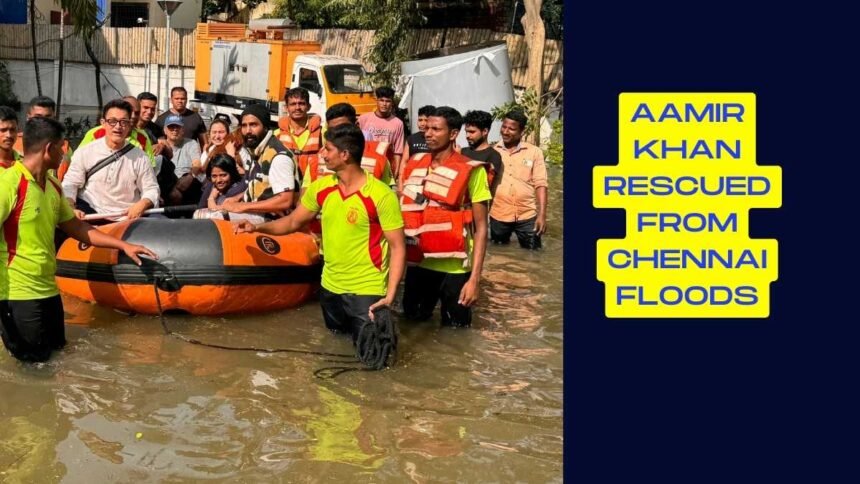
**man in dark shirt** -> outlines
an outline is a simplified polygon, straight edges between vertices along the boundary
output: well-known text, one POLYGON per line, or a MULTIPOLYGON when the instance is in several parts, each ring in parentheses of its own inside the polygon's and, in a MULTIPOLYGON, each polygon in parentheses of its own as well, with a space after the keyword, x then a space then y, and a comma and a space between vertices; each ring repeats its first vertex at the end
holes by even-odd
POLYGON ((430 151, 427 146, 424 133, 426 129, 428 116, 435 111, 435 106, 428 105, 420 108, 418 111, 417 123, 418 131, 410 135, 406 139, 406 145, 403 156, 404 163, 401 166, 405 165, 405 162, 413 155, 419 153, 429 153, 430 151))
POLYGON ((166 118, 173 114, 182 116, 184 125, 184 137, 188 139, 197 140, 201 148, 206 145, 207 139, 207 129, 201 116, 196 112, 186 108, 188 98, 186 88, 178 86, 171 89, 171 95, 170 99, 171 109, 160 114, 155 123, 163 129, 166 118))
POLYGON ((464 117, 464 122, 465 134, 469 147, 461 149, 461 154, 472 160, 490 163, 495 173, 490 188, 491 194, 495 195, 495 192, 502 175, 503 165, 501 156, 499 152, 489 145, 487 137, 492 124, 493 119, 491 114, 484 111, 475 110, 473 111, 468 111, 464 117))

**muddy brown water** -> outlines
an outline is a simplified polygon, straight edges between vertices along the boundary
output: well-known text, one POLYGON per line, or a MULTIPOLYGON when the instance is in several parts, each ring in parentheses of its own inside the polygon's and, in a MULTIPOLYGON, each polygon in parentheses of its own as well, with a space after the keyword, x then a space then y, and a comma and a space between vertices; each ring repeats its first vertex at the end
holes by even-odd
MULTIPOLYGON (((107 308, 66 299, 68 347, 46 364, 24 366, 0 349, 0 482, 307 482, 560 482, 562 473, 563 339, 562 296, 562 174, 552 170, 548 235, 542 253, 531 253, 513 246, 489 246, 481 295, 471 329, 441 329, 437 320, 421 324, 400 322, 399 358, 393 368, 380 372, 350 372, 329 380, 314 377, 314 370, 332 364, 317 356, 227 351, 192 345, 164 335, 156 316, 126 316, 107 308)), ((350 340, 325 331, 316 299, 299 308, 278 313, 217 318, 168 316, 171 329, 205 341, 235 346, 288 347, 350 354, 350 340)))

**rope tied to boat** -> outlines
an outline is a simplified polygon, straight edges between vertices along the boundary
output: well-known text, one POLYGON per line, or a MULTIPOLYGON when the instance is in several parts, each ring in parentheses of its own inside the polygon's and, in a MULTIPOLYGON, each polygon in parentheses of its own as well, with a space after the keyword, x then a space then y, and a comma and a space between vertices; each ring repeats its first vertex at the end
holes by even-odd
POLYGON ((329 379, 334 378, 344 373, 355 371, 376 371, 384 369, 388 364, 389 357, 395 352, 397 343, 396 330, 389 310, 375 312, 375 322, 367 322, 360 328, 355 341, 356 355, 333 353, 293 348, 273 348, 239 347, 222 345, 204 342, 173 331, 168 327, 167 322, 160 299, 160 289, 175 283, 175 278, 170 274, 155 274, 153 287, 161 325, 165 335, 171 336, 188 343, 218 349, 237 351, 249 351, 272 354, 277 353, 289 353, 338 358, 346 358, 346 360, 323 360, 330 363, 349 364, 362 363, 366 367, 348 366, 332 366, 320 368, 314 371, 314 376, 321 379, 329 379))

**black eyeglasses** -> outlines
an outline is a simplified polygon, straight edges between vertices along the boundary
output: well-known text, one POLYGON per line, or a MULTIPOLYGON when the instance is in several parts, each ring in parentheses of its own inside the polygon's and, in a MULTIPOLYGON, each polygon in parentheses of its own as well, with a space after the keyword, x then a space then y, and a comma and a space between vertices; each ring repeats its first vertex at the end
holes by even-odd
POLYGON ((122 127, 128 127, 131 125, 131 121, 127 119, 120 120, 116 119, 107 119, 106 122, 109 126, 114 127, 118 124, 122 127))

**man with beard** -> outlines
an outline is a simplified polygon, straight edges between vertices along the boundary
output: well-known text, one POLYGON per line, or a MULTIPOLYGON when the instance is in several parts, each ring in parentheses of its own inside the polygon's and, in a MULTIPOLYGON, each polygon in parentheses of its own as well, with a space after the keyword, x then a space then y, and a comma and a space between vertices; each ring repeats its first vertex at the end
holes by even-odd
POLYGON ((240 127, 243 138, 243 146, 239 154, 245 169, 245 176, 248 186, 242 201, 227 201, 222 206, 225 211, 236 213, 252 213, 265 215, 274 218, 287 214, 294 208, 296 199, 295 195, 298 185, 298 174, 295 164, 288 151, 278 140, 270 129, 272 125, 268 108, 259 104, 253 104, 244 109, 240 118, 240 127))
POLYGON ((464 117, 464 126, 466 137, 469 147, 461 149, 461 153, 468 158, 476 161, 480 161, 489 164, 491 176, 490 187, 491 194, 495 195, 496 188, 501 177, 503 168, 501 156, 498 151, 493 148, 489 145, 487 137, 492 124, 493 118, 491 114, 484 111, 477 110, 473 111, 468 111, 464 117))

